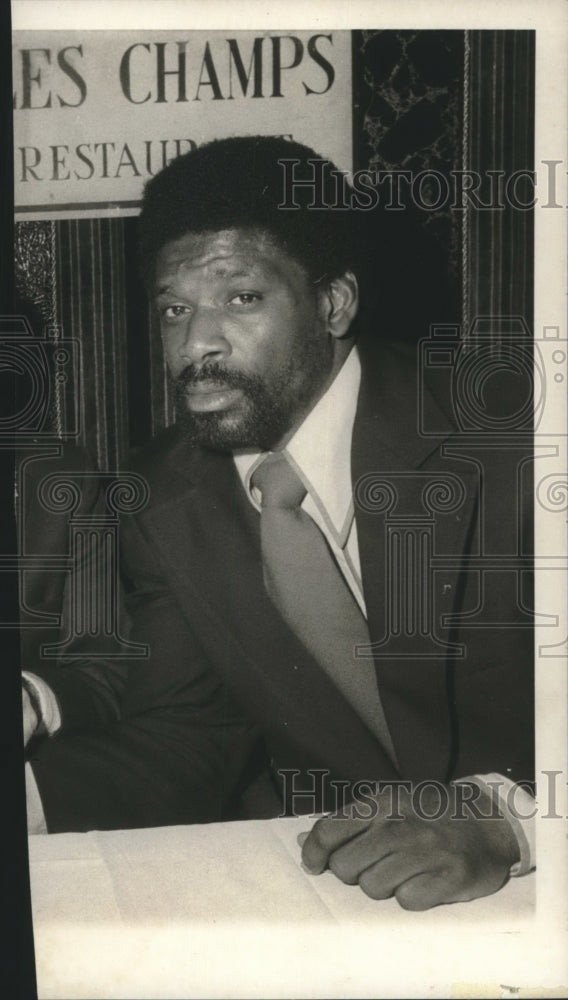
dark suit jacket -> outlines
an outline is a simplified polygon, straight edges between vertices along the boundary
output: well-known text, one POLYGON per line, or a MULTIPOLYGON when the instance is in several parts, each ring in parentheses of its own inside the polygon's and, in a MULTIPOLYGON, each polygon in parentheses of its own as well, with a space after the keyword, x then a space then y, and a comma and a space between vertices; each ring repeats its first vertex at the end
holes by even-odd
MULTIPOLYGON (((42 671, 59 696, 68 733, 44 744, 34 765, 50 831, 221 819, 230 811, 243 786, 265 765, 295 813, 337 804, 335 780, 346 783, 395 778, 446 780, 494 770, 520 781, 532 778, 533 696, 532 639, 523 574, 510 567, 510 556, 531 547, 520 521, 528 511, 518 491, 530 493, 529 447, 503 447, 493 434, 481 440, 460 434, 428 389, 419 396, 426 423, 437 428, 435 437, 419 431, 417 373, 404 353, 382 347, 365 361, 352 447, 352 471, 363 584, 381 696, 396 750, 399 772, 367 728, 281 619, 263 588, 258 516, 243 492, 232 457, 190 448, 173 428, 153 441, 138 457, 135 469, 147 478, 152 496, 148 508, 121 523, 123 567, 135 640, 149 643, 151 656, 130 666, 122 694, 122 722, 97 732, 109 719, 107 700, 88 697, 92 676, 57 667, 42 671), (414 601, 425 608, 419 633, 391 618, 396 596, 385 576, 399 545, 411 545, 399 532, 412 524, 424 558, 422 569, 413 571, 414 601), (290 791, 314 788, 314 771, 325 773, 321 800, 290 796, 290 791), (377 477, 391 481, 386 504, 371 487, 377 477), (433 602, 434 637, 429 624, 428 600, 433 602)), ((105 684, 103 665, 95 684, 105 684)))

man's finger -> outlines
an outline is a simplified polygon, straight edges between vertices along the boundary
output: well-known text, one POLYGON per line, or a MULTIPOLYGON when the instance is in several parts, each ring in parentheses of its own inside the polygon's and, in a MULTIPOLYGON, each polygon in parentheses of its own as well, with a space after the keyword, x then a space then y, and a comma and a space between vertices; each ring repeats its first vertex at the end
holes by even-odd
POLYGON ((441 871, 423 871, 423 863, 416 859, 409 859, 400 854, 392 855, 363 872, 359 879, 359 884, 364 893, 371 898, 378 900, 390 898, 394 895, 401 908, 412 911, 421 911, 453 901, 453 892, 455 888, 451 880, 441 871))
POLYGON ((319 874, 325 870, 328 865, 328 859, 338 847, 365 831, 370 824, 372 820, 352 819, 347 819, 336 816, 330 816, 317 821, 307 837, 302 850, 302 861, 305 867, 313 874, 319 874))
POLYGON ((27 689, 23 686, 22 691, 23 728, 24 740, 24 746, 26 746, 38 727, 39 721, 38 715, 35 711, 30 699, 27 689))
POLYGON ((415 881, 417 876, 430 873, 424 872, 424 860, 401 853, 393 852, 367 868, 359 876, 358 883, 363 892, 372 899, 388 899, 410 881, 415 881))
MULTIPOLYGON (((412 854, 406 849, 405 831, 392 821, 381 825, 378 829, 376 825, 361 832, 356 836, 336 848, 328 859, 328 867, 339 879, 347 884, 356 884, 362 872, 374 865, 380 863, 391 855, 412 854)), ((426 866, 422 865, 418 870, 422 870, 426 866)))
POLYGON ((414 911, 422 911, 446 903, 455 902, 455 885, 452 879, 442 871, 421 873, 399 885, 394 894, 398 902, 403 909, 414 911))

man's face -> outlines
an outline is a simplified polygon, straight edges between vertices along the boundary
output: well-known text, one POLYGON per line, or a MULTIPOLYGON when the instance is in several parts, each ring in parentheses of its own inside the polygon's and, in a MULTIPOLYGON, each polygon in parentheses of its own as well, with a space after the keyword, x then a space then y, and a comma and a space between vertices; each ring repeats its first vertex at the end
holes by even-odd
POLYGON ((158 311, 167 364, 178 390, 188 434, 198 444, 223 450, 249 447, 269 450, 283 445, 329 384, 337 343, 329 333, 325 319, 324 298, 310 283, 302 267, 264 235, 255 231, 228 230, 186 235, 164 246, 157 257, 155 305, 158 311))

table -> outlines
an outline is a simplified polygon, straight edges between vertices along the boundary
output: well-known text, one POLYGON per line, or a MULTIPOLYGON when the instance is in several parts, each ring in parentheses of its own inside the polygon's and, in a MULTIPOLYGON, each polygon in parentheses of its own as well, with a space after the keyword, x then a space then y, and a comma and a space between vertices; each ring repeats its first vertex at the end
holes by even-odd
POLYGON ((530 941, 534 928, 535 876, 512 880, 495 896, 418 913, 403 911, 394 899, 379 902, 368 899, 357 886, 344 886, 329 871, 315 878, 301 868, 297 835, 311 828, 310 817, 120 831, 30 837, 30 870, 38 987, 40 998, 138 998, 312 996, 436 996, 429 984, 479 981, 480 967, 473 940, 482 942, 484 982, 491 982, 493 969, 488 949, 492 940, 497 946, 495 982, 507 982, 504 969, 519 941, 530 941))

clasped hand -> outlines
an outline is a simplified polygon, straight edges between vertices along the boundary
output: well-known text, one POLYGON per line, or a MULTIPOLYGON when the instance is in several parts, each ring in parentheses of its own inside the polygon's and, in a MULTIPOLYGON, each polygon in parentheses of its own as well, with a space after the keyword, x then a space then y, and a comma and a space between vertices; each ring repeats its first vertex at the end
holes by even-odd
POLYGON ((394 896, 405 910, 424 910, 441 904, 469 900, 494 893, 507 881, 510 868, 519 858, 519 847, 510 823, 498 811, 492 800, 478 789, 467 785, 446 785, 424 784, 417 796, 417 787, 404 782, 365 797, 364 804, 348 806, 338 814, 325 817, 317 821, 303 843, 302 862, 310 874, 319 874, 328 868, 345 884, 358 884, 367 896, 379 900, 394 896))
POLYGON ((38 717, 32 705, 27 689, 22 686, 23 732, 24 730, 24 746, 26 746, 35 732, 39 723, 38 717))

